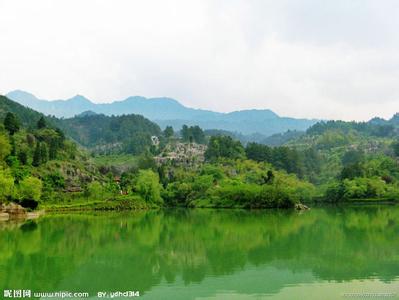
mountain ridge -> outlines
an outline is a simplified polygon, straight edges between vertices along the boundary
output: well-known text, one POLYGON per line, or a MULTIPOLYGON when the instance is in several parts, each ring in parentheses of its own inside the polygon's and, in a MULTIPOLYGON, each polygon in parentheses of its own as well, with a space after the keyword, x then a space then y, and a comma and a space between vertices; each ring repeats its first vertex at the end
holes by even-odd
POLYGON ((163 128, 167 126, 172 126, 176 129, 180 129, 183 124, 191 125, 197 125, 205 129, 216 129, 234 131, 244 134, 252 134, 259 133, 266 136, 291 130, 304 130, 321 120, 313 119, 299 119, 287 117, 281 117, 270 109, 253 109, 234 111, 228 113, 216 112, 209 110, 191 108, 185 106, 175 99, 166 97, 148 98, 140 96, 131 96, 123 100, 118 100, 108 103, 95 103, 81 95, 77 95, 71 98, 64 100, 57 100, 51 101, 38 98, 32 94, 21 90, 15 90, 5 95, 9 98, 21 104, 41 112, 47 115, 53 115, 57 117, 70 118, 80 114, 86 111, 91 111, 99 114, 112 115, 139 114, 153 121, 163 128))

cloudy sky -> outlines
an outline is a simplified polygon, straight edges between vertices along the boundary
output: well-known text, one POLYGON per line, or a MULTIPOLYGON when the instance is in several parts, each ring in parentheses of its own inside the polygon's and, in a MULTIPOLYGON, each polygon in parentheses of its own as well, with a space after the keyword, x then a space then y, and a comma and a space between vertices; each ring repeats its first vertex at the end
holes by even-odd
POLYGON ((277 0, 197 0, 141 0, 56 0, 0 0, 0 93, 4 94, 15 89, 23 89, 45 99, 68 98, 80 93, 96 102, 108 102, 136 95, 150 97, 165 96, 174 98, 188 106, 223 111, 253 108, 269 108, 283 116, 364 120, 376 115, 388 118, 399 109, 399 0, 277 0))

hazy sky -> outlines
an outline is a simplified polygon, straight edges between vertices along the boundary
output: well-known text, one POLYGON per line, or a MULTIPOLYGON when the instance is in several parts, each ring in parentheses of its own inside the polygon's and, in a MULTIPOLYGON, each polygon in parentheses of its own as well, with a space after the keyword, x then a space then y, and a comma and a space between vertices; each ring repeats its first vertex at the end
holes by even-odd
POLYGON ((223 111, 253 108, 269 108, 284 116, 320 118, 367 119, 375 115, 389 117, 399 110, 399 1, 395 0, 275 0, 243 1, 193 0, 170 1, 98 0, 0 0, 0 93, 4 94, 15 89, 23 89, 45 99, 69 98, 76 94, 82 94, 96 102, 107 102, 137 95, 149 97, 166 96, 174 98, 188 106, 223 111))

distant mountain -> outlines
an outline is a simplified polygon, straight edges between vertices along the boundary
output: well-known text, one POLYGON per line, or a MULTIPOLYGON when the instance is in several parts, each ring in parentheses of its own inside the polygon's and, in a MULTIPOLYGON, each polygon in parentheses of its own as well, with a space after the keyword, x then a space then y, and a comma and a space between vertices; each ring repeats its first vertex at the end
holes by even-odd
POLYGON ((163 128, 170 124, 176 129, 180 129, 185 124, 190 126, 197 125, 204 129, 215 129, 226 130, 247 135, 259 133, 264 136, 269 136, 273 134, 280 133, 290 130, 304 131, 319 120, 300 119, 281 117, 272 111, 267 109, 261 110, 248 110, 236 111, 229 113, 222 113, 205 110, 186 107, 175 100, 170 98, 146 98, 137 96, 110 103, 96 104, 84 97, 79 95, 66 100, 58 100, 50 101, 39 99, 33 95, 23 91, 17 90, 7 94, 7 97, 24 105, 48 115, 52 115, 59 117, 69 118, 87 111, 100 114, 110 115, 139 114, 155 122, 163 128))
POLYGON ((51 101, 39 99, 34 95, 24 91, 17 90, 11 92, 6 95, 8 98, 28 107, 47 115, 52 115, 58 117, 72 117, 85 111, 89 111, 90 110, 95 111, 96 105, 86 98, 80 95, 77 95, 69 99, 65 100, 55 100, 51 101))

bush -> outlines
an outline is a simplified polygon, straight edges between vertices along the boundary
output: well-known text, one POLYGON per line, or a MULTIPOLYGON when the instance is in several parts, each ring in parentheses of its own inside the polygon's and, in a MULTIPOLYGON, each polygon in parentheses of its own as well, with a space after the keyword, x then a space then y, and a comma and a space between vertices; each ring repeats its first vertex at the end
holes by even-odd
POLYGON ((18 196, 17 196, 19 200, 30 200, 39 201, 41 197, 42 191, 42 181, 36 177, 32 177, 30 176, 20 181, 19 185, 18 186, 18 196))
POLYGON ((139 173, 136 184, 135 183, 135 188, 139 195, 147 202, 151 202, 161 204, 163 201, 161 197, 161 193, 162 187, 159 181, 159 176, 151 170, 140 170, 139 173))
POLYGON ((4 201, 8 199, 12 196, 14 185, 14 178, 9 174, 10 173, 0 169, 0 201, 4 201))

